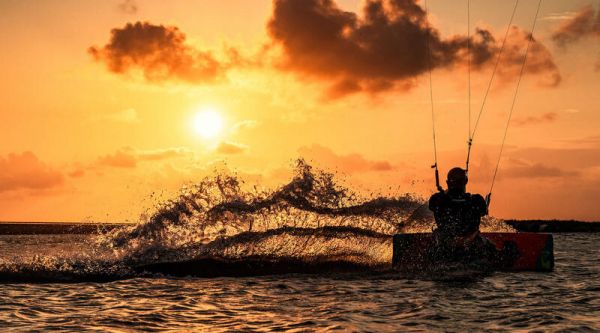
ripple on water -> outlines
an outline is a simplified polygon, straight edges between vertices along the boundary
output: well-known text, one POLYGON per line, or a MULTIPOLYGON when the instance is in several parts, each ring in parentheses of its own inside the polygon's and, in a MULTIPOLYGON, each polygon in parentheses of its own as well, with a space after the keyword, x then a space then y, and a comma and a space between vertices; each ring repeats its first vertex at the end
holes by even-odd
POLYGON ((155 331, 208 330, 215 332, 252 330, 271 331, 450 331, 489 330, 600 331, 600 267, 596 264, 600 258, 599 252, 586 247, 600 242, 600 235, 555 235, 557 269, 551 273, 498 273, 483 277, 469 283, 446 281, 426 281, 389 276, 349 275, 289 275, 243 278, 218 278, 212 279, 190 278, 140 278, 104 283, 50 284, 4 284, 0 290, 0 325, 10 331, 44 331, 58 329, 69 331, 155 331))

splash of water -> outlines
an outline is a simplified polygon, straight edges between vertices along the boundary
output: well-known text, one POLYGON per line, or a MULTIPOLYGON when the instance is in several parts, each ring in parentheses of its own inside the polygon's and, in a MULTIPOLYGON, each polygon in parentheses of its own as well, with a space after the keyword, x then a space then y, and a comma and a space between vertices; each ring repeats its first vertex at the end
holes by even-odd
MULTIPOLYGON (((209 258, 207 265, 215 265, 214 259, 239 262, 253 260, 293 264, 322 263, 333 264, 342 262, 362 268, 390 266, 392 250, 391 235, 400 232, 428 232, 434 227, 433 218, 422 198, 409 194, 396 197, 375 197, 366 199, 337 184, 333 174, 315 169, 303 160, 298 159, 292 181, 274 190, 245 190, 244 181, 235 176, 221 173, 182 189, 177 197, 160 204, 154 213, 137 224, 100 234, 95 239, 94 253, 78 258, 62 258, 48 257, 12 267, 0 263, 0 271, 44 273, 44 268, 63 274, 125 276, 135 275, 136 268, 164 262, 182 262, 209 258)), ((502 222, 488 218, 482 224, 482 230, 497 230, 502 222)))
MULTIPOLYGON (((423 200, 408 194, 395 198, 380 197, 364 200, 348 189, 336 184, 333 174, 315 169, 302 160, 298 159, 293 180, 273 191, 242 191, 242 181, 235 176, 219 174, 214 177, 206 178, 194 185, 183 189, 177 198, 166 202, 148 219, 137 225, 115 231, 103 238, 104 244, 127 255, 127 260, 158 260, 167 252, 179 251, 184 257, 190 253, 181 249, 188 249, 197 254, 207 252, 214 254, 214 242, 252 231, 254 235, 284 228, 319 230, 326 227, 348 227, 357 231, 364 230, 384 235, 391 235, 409 227, 416 219, 411 219, 411 215, 423 205, 423 200)), ((288 255, 298 256, 313 253, 315 247, 308 244, 294 248, 288 255)), ((236 257, 246 255, 246 250, 221 249, 223 256, 236 257)), ((256 251, 268 248, 257 243, 250 246, 256 251)), ((281 248, 285 248, 283 238, 290 238, 290 234, 279 236, 282 240, 281 248)), ((347 243, 351 237, 340 235, 347 243)))

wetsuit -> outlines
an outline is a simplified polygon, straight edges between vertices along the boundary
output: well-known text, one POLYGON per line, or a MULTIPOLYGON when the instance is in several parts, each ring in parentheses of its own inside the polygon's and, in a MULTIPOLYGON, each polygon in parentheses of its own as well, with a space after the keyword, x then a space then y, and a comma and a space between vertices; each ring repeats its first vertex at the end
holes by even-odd
POLYGON ((438 233, 456 237, 463 237, 468 236, 479 230, 481 218, 488 213, 487 205, 482 195, 466 193, 461 191, 449 190, 449 191, 436 193, 430 198, 429 205, 430 210, 433 211, 438 233))
POLYGON ((430 210, 433 212, 437 228, 434 232, 434 239, 435 243, 431 254, 435 260, 470 260, 480 256, 494 255, 495 247, 488 241, 479 235, 479 229, 481 218, 488 213, 487 205, 483 197, 478 194, 472 194, 457 190, 447 190, 449 191, 436 193, 430 198, 429 205, 430 210))

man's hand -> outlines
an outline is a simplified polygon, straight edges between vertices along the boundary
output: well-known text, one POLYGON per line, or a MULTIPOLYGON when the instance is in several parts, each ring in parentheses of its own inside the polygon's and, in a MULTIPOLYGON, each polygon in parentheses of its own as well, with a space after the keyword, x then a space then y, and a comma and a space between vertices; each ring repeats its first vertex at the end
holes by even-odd
POLYGON ((489 209, 489 207, 491 199, 491 193, 488 193, 485 198, 486 205, 489 209))

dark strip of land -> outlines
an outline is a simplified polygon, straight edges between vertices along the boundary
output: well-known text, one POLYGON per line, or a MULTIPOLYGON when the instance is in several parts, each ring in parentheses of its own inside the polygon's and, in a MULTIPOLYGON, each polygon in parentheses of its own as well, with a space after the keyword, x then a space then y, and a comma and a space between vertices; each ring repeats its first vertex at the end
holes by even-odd
POLYGON ((122 226, 127 225, 122 223, 78 223, 56 222, 0 222, 0 235, 27 235, 38 234, 42 235, 47 234, 91 234, 103 230, 107 231, 122 226))
POLYGON ((526 232, 547 232, 551 233, 570 232, 600 232, 600 222, 588 222, 572 220, 505 220, 506 223, 519 231, 526 232))

